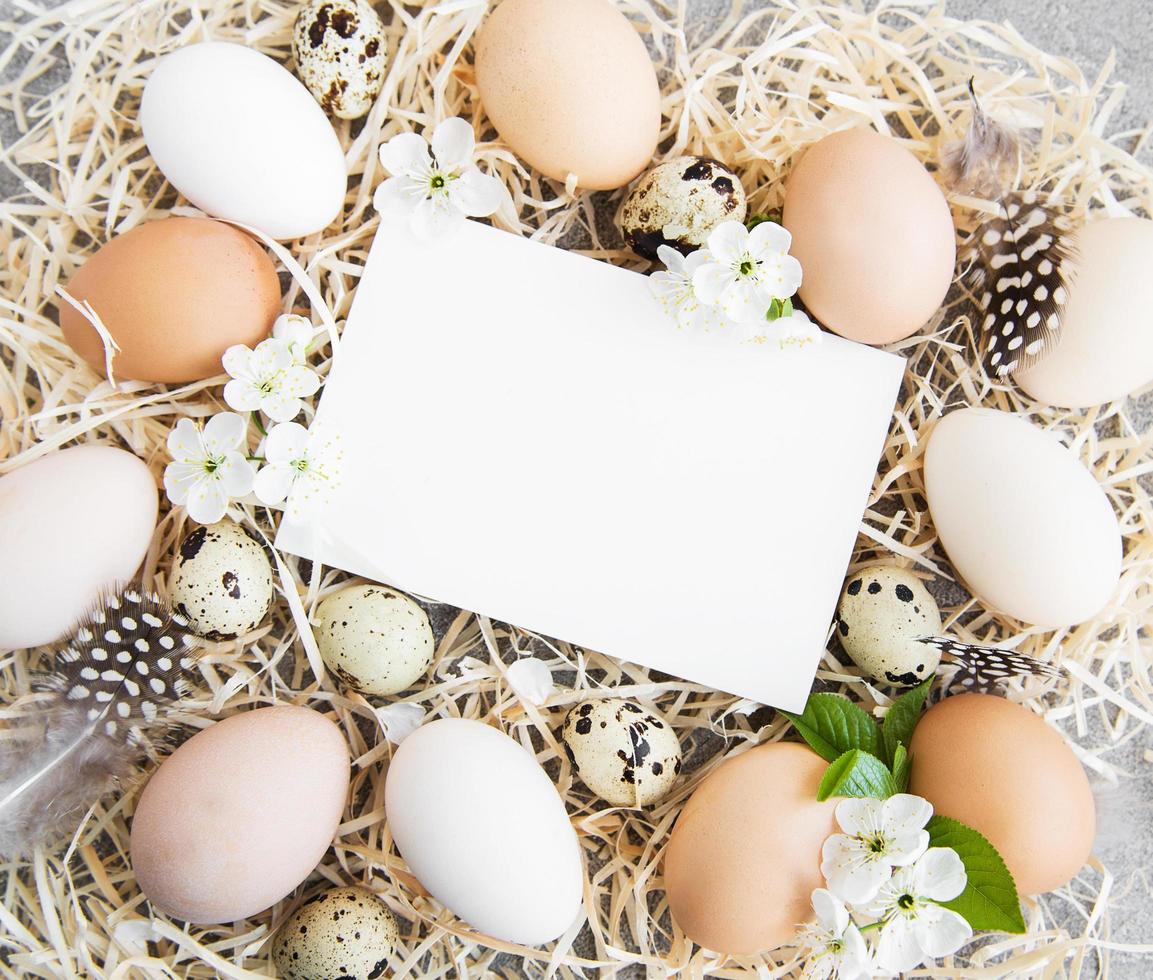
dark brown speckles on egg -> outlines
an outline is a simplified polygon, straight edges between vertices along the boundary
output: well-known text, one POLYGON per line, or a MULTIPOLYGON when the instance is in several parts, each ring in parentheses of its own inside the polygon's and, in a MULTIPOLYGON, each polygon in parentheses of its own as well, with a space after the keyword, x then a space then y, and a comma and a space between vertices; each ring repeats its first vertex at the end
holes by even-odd
POLYGON ((300 906, 285 923, 274 942, 273 959, 279 975, 286 980, 311 980, 316 977, 373 980, 383 975, 398 938, 397 922, 385 905, 368 891, 356 886, 322 891, 320 900, 313 899, 300 906))
POLYGON ((358 119, 368 112, 382 87, 386 63, 383 22, 367 0, 308 0, 299 10, 293 33, 293 52, 299 76, 326 112, 343 119, 358 119))
POLYGON ((914 594, 908 586, 902 583, 897 585, 895 591, 898 598, 903 602, 913 602, 914 594))

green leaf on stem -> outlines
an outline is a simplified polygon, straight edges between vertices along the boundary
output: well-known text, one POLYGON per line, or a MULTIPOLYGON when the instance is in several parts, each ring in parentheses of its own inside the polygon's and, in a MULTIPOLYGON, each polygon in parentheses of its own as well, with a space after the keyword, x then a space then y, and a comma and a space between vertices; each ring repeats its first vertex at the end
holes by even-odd
POLYGON ((931 846, 953 848, 964 864, 968 880, 965 890, 955 899, 940 904, 962 915, 976 931, 996 931, 1017 934, 1026 932, 1026 926, 1021 912, 1019 896, 1012 875, 994 846, 976 830, 948 817, 933 816, 927 826, 931 846))
POLYGON ((803 713, 799 715, 782 711, 813 750, 827 761, 832 762, 850 750, 859 749, 874 756, 879 756, 881 751, 881 733, 873 717, 847 698, 834 694, 818 693, 810 696, 803 713))
POLYGON ((889 709, 884 719, 882 731, 885 759, 891 764, 895 764, 897 746, 901 745, 908 749, 914 729, 920 718, 923 707, 932 682, 930 678, 898 697, 889 709))
POLYGON ((824 775, 818 788, 817 799, 823 801, 833 797, 849 797, 886 799, 898 791, 892 773, 878 757, 857 748, 844 753, 831 763, 824 775))

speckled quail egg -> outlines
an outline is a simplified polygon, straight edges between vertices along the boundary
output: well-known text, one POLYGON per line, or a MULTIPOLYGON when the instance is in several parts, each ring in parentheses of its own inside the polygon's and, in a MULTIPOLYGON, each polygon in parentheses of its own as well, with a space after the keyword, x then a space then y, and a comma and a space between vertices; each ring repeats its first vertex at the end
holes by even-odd
POLYGON ((747 210, 745 193, 738 177, 721 163, 705 157, 683 156, 664 162, 644 174, 625 202, 621 214, 621 227, 627 244, 642 257, 656 259, 659 245, 668 245, 686 254, 703 246, 712 230, 721 222, 730 219, 744 221, 747 210))
POLYGON ((286 980, 376 980, 384 975, 398 937, 397 922, 390 910, 370 891, 357 887, 343 887, 321 892, 300 906, 281 926, 273 942, 273 960, 279 976, 286 980))
POLYGON ((174 608, 186 617, 197 634, 212 640, 228 639, 250 632, 260 626, 267 614, 273 598, 273 582, 269 559, 260 544, 242 526, 226 520, 215 524, 198 527, 182 541, 174 563, 170 589, 170 600, 174 608))
POLYGON ((673 728, 654 711, 633 701, 622 699, 607 699, 582 703, 570 710, 563 725, 562 740, 575 772, 589 789, 608 802, 617 806, 642 806, 658 802, 666 794, 680 772, 682 764, 681 747, 673 728))
POLYGON ((429 669, 435 650, 434 636, 426 613, 408 596, 385 586, 369 584, 347 587, 322 600, 316 607, 316 637, 322 658, 329 669, 350 687, 365 693, 377 695, 394 694, 410 687, 429 669))
POLYGON ((940 651, 932 646, 916 642, 915 637, 941 634, 941 617, 937 604, 920 579, 909 570, 891 566, 876 566, 861 570, 848 579, 839 603, 837 629, 842 647, 858 667, 876 681, 902 687, 914 686, 932 675, 939 665, 940 651))
POLYGON ((345 119, 359 119, 370 110, 383 85, 386 61, 386 48, 383 23, 371 5, 363 0, 309 0, 299 10, 293 33, 293 53, 300 78, 328 114, 345 119))

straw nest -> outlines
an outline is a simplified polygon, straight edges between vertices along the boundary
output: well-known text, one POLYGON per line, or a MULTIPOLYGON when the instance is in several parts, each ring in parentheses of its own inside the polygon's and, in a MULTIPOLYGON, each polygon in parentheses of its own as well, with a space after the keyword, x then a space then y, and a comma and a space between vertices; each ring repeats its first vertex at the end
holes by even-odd
MULTIPOLYGON (((363 883, 404 919, 395 976, 791 975, 799 971, 793 949, 741 961, 701 952, 672 927, 661 887, 660 857, 683 801, 723 757, 787 733, 780 717, 746 702, 432 603, 438 655, 426 685, 405 698, 435 715, 485 719, 531 748, 563 794, 586 856, 585 921, 544 950, 481 940, 420 890, 395 850, 383 814, 383 788, 390 752, 371 702, 314 673, 283 595, 269 623, 255 634, 208 649, 193 693, 173 714, 178 739, 225 715, 275 701, 310 705, 332 717, 345 731, 354 756, 352 801, 326 860, 299 891, 264 914, 226 928, 187 927, 153 914, 137 888, 127 857, 128 826, 142 780, 100 801, 69 845, 3 868, 1 972, 9 976, 261 976, 269 974, 269 937, 302 896, 330 883, 363 883), (607 691, 654 701, 679 730, 687 769, 669 799, 645 812, 607 808, 576 784, 556 735, 566 708, 595 692, 607 691), (509 662, 532 654, 556 669, 561 688, 542 708, 520 701, 505 679, 509 662)), ((1084 739, 1078 753, 1106 781, 1117 776, 1101 752, 1132 739, 1153 717, 1149 642, 1140 635, 1153 603, 1153 504, 1141 478, 1153 469, 1152 434, 1139 432, 1122 403, 1086 412, 1056 412, 988 379, 971 357, 971 298, 958 289, 926 331, 896 346, 913 361, 859 538, 854 564, 892 558, 924 571, 947 613, 947 628, 963 639, 998 641, 1068 667, 1068 684, 1039 698, 1013 693, 1084 739), (1039 634, 984 610, 955 585, 926 513, 921 480, 921 451, 936 419, 961 403, 1022 411, 1061 434, 1098 478, 1120 517, 1125 546, 1124 572, 1114 602, 1093 621, 1055 634, 1039 634)), ((1034 48, 1008 26, 952 20, 940 8, 885 5, 874 14, 801 0, 730 15, 704 31, 686 29, 688 0, 619 0, 648 40, 660 67, 664 98, 663 157, 698 151, 723 160, 740 173, 757 212, 781 206, 783 181, 798 150, 833 129, 863 124, 897 136, 929 165, 968 121, 966 82, 973 75, 991 111, 1033 129, 1037 144, 1017 178, 1060 197, 1072 214, 1153 214, 1151 173, 1130 152, 1145 134, 1103 135, 1124 91, 1104 73, 1089 82, 1074 64, 1034 48)), ((25 189, 0 210, 0 474, 76 442, 104 442, 130 448, 161 475, 167 431, 180 416, 204 417, 222 408, 219 379, 171 389, 128 383, 114 389, 75 359, 56 326, 56 291, 108 237, 179 208, 146 152, 135 119, 142 86, 157 56, 209 38, 245 43, 287 63, 295 3, 282 0, 77 0, 41 13, 25 4, 0 61, 7 75, 0 96, 23 136, 1 154, 25 189), (58 85, 41 77, 60 62, 68 68, 58 85)), ((338 325, 347 314, 377 221, 369 199, 381 176, 375 150, 383 138, 457 114, 477 120, 482 162, 511 188, 513 205, 494 220, 509 231, 579 245, 598 258, 638 267, 607 220, 622 196, 573 196, 524 169, 487 126, 472 83, 470 40, 486 12, 486 0, 392 3, 387 11, 390 63, 383 95, 363 124, 337 123, 352 178, 340 224, 277 253, 290 275, 283 305, 325 315, 306 295, 321 296, 338 325)), ((1112 874, 1096 862, 1058 895, 1027 902, 1028 935, 985 938, 935 976, 1063 976, 1106 967, 1112 874)), ((280 589, 296 592, 306 610, 342 582, 338 573, 288 560, 280 589)), ((890 698, 828 652, 818 680, 882 710, 890 698)), ((183 513, 171 512, 159 525, 145 572, 163 590, 176 543, 188 529, 183 513)), ((3 656, 3 718, 28 710, 28 676, 37 654, 3 656)), ((958 227, 968 230, 987 201, 952 200, 958 227)), ((249 509, 234 515, 272 535, 268 511, 249 509)))

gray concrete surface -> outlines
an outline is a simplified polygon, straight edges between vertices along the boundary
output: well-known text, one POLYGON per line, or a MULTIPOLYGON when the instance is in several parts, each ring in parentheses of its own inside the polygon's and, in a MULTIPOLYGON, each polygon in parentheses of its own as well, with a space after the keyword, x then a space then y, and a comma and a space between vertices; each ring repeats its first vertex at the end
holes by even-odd
MULTIPOLYGON (((1153 0, 1061 0, 1052 3, 1033 0, 948 0, 948 12, 960 17, 1012 22, 1023 35, 1047 51, 1075 59, 1092 78, 1112 50, 1117 55, 1116 77, 1129 84, 1129 94, 1113 126, 1119 130, 1137 129, 1153 121, 1153 0)), ((1153 942, 1153 900, 1150 889, 1153 860, 1153 736, 1149 730, 1106 753, 1107 760, 1133 777, 1123 793, 1101 796, 1102 831, 1096 854, 1114 877, 1110 916, 1113 940, 1121 945, 1153 942)), ((1084 965, 1083 976, 1101 975, 1127 980, 1153 977, 1153 959, 1116 951, 1106 964, 1092 957, 1084 965)), ((703 22, 715 18, 727 8, 728 0, 688 0, 693 21, 703 22)), ((57 0, 0 0, 0 17, 11 19, 40 5, 56 6, 57 0)), ((1078 910, 1053 903, 1051 912, 1076 935, 1084 930, 1078 910)), ((1101 725, 1078 737, 1083 744, 1095 747, 1110 745, 1110 736, 1101 725)), ((10 175, 0 172, 0 195, 7 196, 20 189, 10 175)), ((12 120, 0 112, 0 139, 7 143, 14 135, 12 120)), ((1134 413, 1148 419, 1153 399, 1145 398, 1134 413)), ((746 9, 764 4, 770 0, 745 0, 746 9)), ((503 967, 516 973, 513 963, 503 967)))

